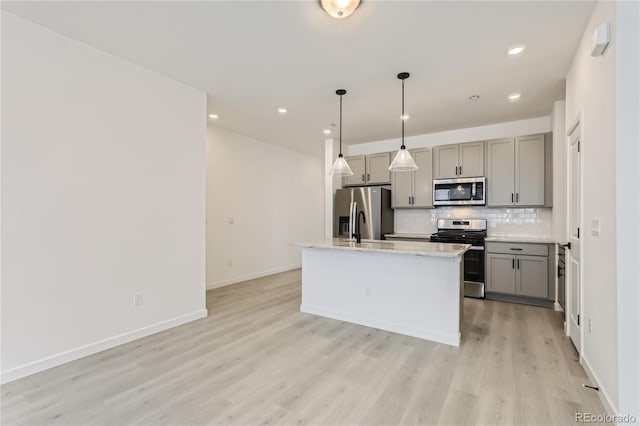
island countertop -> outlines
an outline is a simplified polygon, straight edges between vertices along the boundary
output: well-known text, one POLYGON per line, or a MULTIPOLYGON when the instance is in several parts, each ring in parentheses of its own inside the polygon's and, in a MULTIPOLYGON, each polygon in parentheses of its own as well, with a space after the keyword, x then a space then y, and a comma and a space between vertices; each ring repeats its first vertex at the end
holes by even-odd
POLYGON ((378 252, 394 254, 399 254, 436 257, 457 257, 463 255, 472 246, 467 244, 456 244, 421 242, 399 241, 375 240, 377 241, 364 241, 360 243, 343 239, 334 238, 318 242, 296 244, 302 248, 333 249, 340 250, 374 252, 378 252))

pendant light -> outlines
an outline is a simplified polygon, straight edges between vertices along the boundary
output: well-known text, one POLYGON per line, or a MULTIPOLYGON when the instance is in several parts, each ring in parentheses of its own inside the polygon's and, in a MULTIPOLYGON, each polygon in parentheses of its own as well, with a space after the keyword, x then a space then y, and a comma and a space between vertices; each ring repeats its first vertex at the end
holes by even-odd
POLYGON ((361 0, 318 0, 318 2, 322 8, 324 10, 331 16, 338 19, 345 18, 349 16, 360 6, 361 0))
POLYGON ((352 176, 353 174, 352 170, 343 156, 342 151, 342 96, 346 94, 346 90, 342 89, 336 90, 336 94, 340 96, 340 112, 339 131, 340 151, 338 157, 334 163, 332 167, 330 172, 332 175, 343 176, 352 176))
POLYGON ((404 110, 404 81, 411 75, 407 72, 401 72, 396 77, 402 81, 402 113, 401 118, 402 126, 401 147, 388 169, 393 172, 398 172, 413 171, 418 169, 418 167, 408 151, 406 149, 404 142, 404 128, 407 117, 404 110))

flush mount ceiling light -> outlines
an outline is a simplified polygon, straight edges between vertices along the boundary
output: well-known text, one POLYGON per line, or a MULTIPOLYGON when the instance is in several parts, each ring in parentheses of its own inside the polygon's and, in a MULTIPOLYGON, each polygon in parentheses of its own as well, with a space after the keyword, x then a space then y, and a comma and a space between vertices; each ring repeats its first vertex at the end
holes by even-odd
POLYGON ((336 93, 340 98, 340 111, 339 134, 339 154, 332 167, 330 171, 331 174, 337 176, 352 176, 353 174, 352 170, 343 156, 342 151, 342 97, 346 94, 346 90, 342 89, 337 89, 336 93))
POLYGON ((278 108, 277 111, 279 114, 285 114, 287 113, 287 109, 282 107, 280 108, 278 108))
MULTIPOLYGON (((404 142, 404 135, 405 119, 401 119, 402 126, 401 141, 401 146, 390 166, 388 170, 395 172, 413 171, 418 169, 418 167, 408 151, 406 149, 404 142)), ((401 117, 405 116, 404 107, 405 107, 404 96, 404 90, 405 80, 411 75, 407 72, 401 72, 396 77, 402 81, 402 112, 401 117)))
POLYGON ((514 56, 521 54, 525 49, 526 47, 526 45, 522 44, 517 44, 510 47, 507 52, 509 55, 514 56))
POLYGON ((209 114, 208 117, 211 119, 216 120, 220 117, 216 114, 209 114))
POLYGON ((318 0, 319 5, 331 16, 335 18, 345 18, 352 14, 359 6, 361 4, 361 0, 318 0))
POLYGON ((511 101, 516 101, 520 99, 521 97, 521 93, 519 93, 515 92, 508 95, 508 99, 511 101))

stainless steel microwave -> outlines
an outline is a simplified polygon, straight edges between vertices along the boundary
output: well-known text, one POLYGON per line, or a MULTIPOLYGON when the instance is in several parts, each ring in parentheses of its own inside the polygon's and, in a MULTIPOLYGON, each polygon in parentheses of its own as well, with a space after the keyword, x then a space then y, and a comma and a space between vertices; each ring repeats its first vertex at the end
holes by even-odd
POLYGON ((486 205, 486 177, 474 177, 472 178, 439 179, 433 180, 433 186, 434 206, 449 206, 472 205, 486 205))

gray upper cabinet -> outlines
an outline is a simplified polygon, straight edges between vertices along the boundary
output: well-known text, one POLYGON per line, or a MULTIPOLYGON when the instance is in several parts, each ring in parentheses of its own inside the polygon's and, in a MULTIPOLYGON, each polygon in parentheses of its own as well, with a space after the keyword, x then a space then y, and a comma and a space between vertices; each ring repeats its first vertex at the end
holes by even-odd
POLYGON ((472 142, 470 143, 438 146, 433 148, 434 164, 434 168, 433 179, 440 179, 484 176, 484 142, 472 142))
POLYGON ((382 153, 363 156, 357 156, 345 157, 354 174, 343 178, 343 186, 381 185, 390 184, 390 173, 388 169, 390 162, 390 153, 382 153))
POLYGON ((515 183, 515 165, 514 161, 515 153, 515 147, 514 140, 510 138, 491 141, 487 142, 487 205, 492 206, 512 205, 515 201, 514 187, 515 183))
POLYGON ((458 163, 458 144, 453 145, 447 145, 434 147, 433 152, 434 163, 433 178, 438 179, 454 178, 457 177, 458 163))
POLYGON ((533 135, 535 136, 517 137, 515 140, 515 170, 516 172, 515 179, 516 204, 530 206, 541 206, 545 204, 545 144, 544 135, 533 135))
POLYGON ((432 160, 432 150, 426 149, 420 149, 412 150, 411 153, 419 169, 412 172, 391 172, 392 197, 392 208, 429 208, 433 207, 432 160))
POLYGON ((479 177, 484 176, 484 142, 474 142, 470 143, 459 144, 459 173, 458 177, 479 177))
POLYGON ((367 174, 366 178, 367 184, 388 184, 390 181, 390 173, 388 169, 390 164, 390 157, 389 153, 383 153, 379 154, 374 154, 366 156, 366 166, 367 174))
POLYGON ((534 135, 521 137, 496 140, 487 142, 487 178, 488 206, 545 206, 545 140, 544 135, 534 135))

